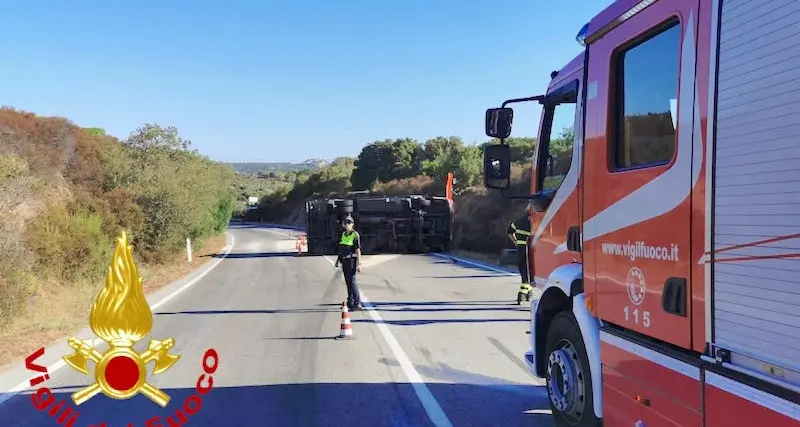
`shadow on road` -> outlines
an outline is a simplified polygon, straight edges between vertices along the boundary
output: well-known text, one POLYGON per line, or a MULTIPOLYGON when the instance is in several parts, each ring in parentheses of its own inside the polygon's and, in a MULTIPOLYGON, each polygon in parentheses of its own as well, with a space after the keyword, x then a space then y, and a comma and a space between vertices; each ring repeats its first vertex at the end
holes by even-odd
POLYGON ((340 310, 316 308, 301 308, 299 309, 275 309, 253 310, 206 310, 190 311, 192 310, 173 312, 157 312, 153 315, 227 315, 250 314, 290 314, 313 313, 336 313, 340 310))
POLYGON ((229 229, 245 229, 260 228, 264 228, 264 227, 254 224, 230 223, 228 226, 229 229))
POLYGON ((415 312, 434 312, 432 313, 441 312, 463 312, 474 311, 478 312, 499 311, 520 311, 521 309, 527 307, 518 306, 507 301, 505 307, 475 307, 447 308, 419 308, 413 307, 391 308, 385 308, 375 307, 375 311, 388 312, 406 313, 415 312))
POLYGON ((483 301, 401 301, 371 302, 370 304, 376 307, 397 306, 445 306, 449 305, 456 306, 472 306, 476 305, 481 306, 490 306, 507 304, 509 300, 485 300, 483 301))
MULTIPOLYGON (((474 311, 478 312, 499 311, 524 311, 529 312, 529 307, 525 306, 519 306, 508 300, 499 300, 497 301, 475 301, 459 302, 455 301, 451 302, 440 301, 430 302, 370 302, 369 304, 374 310, 382 312, 412 313, 413 312, 463 312, 474 311)), ((319 307, 336 307, 341 306, 341 303, 325 303, 316 305, 319 307)))
POLYGON ((419 319, 397 320, 384 320, 380 322, 376 322, 371 319, 355 319, 350 322, 355 323, 382 323, 399 326, 414 326, 441 323, 453 323, 457 324, 472 323, 498 323, 521 322, 529 322, 529 319, 522 318, 516 319, 478 319, 480 318, 468 319, 461 318, 457 319, 419 319))
POLYGON ((411 279, 459 279, 482 278, 491 278, 506 277, 508 276, 500 273, 496 274, 472 275, 460 275, 438 276, 412 276, 411 279))
POLYGON ((298 229, 298 227, 294 226, 267 223, 249 222, 245 222, 233 221, 229 223, 228 228, 235 229, 265 228, 278 229, 289 231, 293 231, 299 233, 306 233, 302 230, 298 229))
POLYGON ((515 269, 515 267, 495 264, 489 262, 473 261, 469 263, 464 262, 450 258, 443 258, 442 256, 430 255, 435 258, 435 261, 430 261, 434 264, 441 264, 457 266, 468 269, 480 271, 485 273, 488 267, 499 270, 495 273, 499 277, 518 274, 518 270, 515 269), (477 263, 486 267, 480 267, 472 263, 477 263))
MULTIPOLYGON (((195 413, 188 415, 184 408, 188 398, 198 395, 192 379, 192 388, 164 389, 171 399, 167 407, 163 409, 141 395, 120 402, 100 395, 77 407, 71 402, 69 389, 52 390, 54 401, 41 412, 34 407, 30 395, 17 395, 0 407, 0 415, 4 427, 35 427, 60 425, 48 413, 60 400, 81 414, 74 427, 100 426, 105 422, 106 427, 133 427, 183 425, 200 426, 362 426, 417 427, 432 426, 410 383, 311 383, 215 387, 198 401, 194 398, 187 406, 195 413), (176 410, 181 410, 186 418, 186 423, 177 422, 176 410)), ((524 385, 501 385, 429 383, 428 388, 454 426, 551 426, 546 399, 541 388, 524 385)), ((222 358, 219 370, 214 374, 215 384, 226 383, 225 378, 235 366, 226 366, 222 358)), ((54 410, 56 418, 62 413, 54 410)), ((198 375, 201 370, 198 362, 198 375)))
POLYGON ((204 255, 204 257, 239 259, 260 258, 283 257, 297 257, 296 252, 253 252, 251 253, 230 253, 226 255, 222 254, 204 255))

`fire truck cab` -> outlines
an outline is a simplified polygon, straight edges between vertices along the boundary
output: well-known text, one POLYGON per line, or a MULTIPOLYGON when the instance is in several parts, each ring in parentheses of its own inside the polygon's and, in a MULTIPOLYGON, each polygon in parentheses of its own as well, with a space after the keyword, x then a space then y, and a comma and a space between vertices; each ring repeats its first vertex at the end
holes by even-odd
POLYGON ((486 134, 502 141, 484 148, 485 186, 505 191, 510 185, 510 152, 503 140, 511 135, 513 111, 508 105, 520 102, 538 102, 543 106, 529 198, 536 211, 532 217, 530 246, 532 273, 542 294, 531 306, 530 349, 523 355, 532 374, 545 379, 556 426, 798 427, 800 418, 800 0, 617 0, 582 28, 576 38, 585 50, 553 75, 544 95, 513 99, 486 111, 486 134))

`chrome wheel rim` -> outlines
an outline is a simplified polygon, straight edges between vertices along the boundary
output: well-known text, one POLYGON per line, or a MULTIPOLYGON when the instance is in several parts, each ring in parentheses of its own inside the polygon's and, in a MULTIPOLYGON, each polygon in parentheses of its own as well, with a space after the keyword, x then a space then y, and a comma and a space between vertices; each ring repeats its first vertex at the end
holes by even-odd
POLYGON ((585 387, 585 374, 581 367, 576 349, 568 340, 561 340, 558 349, 549 354, 547 370, 548 374, 547 381, 548 396, 554 408, 561 413, 570 424, 575 424, 582 419, 586 404, 585 387))

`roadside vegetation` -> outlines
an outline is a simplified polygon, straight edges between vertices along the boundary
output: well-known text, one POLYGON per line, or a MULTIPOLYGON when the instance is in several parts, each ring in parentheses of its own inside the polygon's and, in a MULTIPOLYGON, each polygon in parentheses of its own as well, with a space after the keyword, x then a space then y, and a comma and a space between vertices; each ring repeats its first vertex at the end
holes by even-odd
MULTIPOLYGON (((458 137, 436 137, 421 143, 409 138, 381 140, 365 145, 357 157, 340 157, 332 161, 314 160, 299 164, 230 165, 212 161, 191 148, 174 127, 144 124, 123 140, 107 134, 102 128, 82 128, 61 117, 44 117, 10 108, 0 108, 0 343, 0 366, 85 325, 94 296, 102 285, 116 236, 124 229, 131 238, 147 290, 169 283, 209 260, 225 245, 224 231, 234 214, 248 220, 294 224, 304 224, 303 202, 308 197, 341 195, 351 191, 365 190, 384 195, 409 194, 443 195, 446 176, 452 171, 456 179, 456 248, 490 259, 508 246, 505 231, 508 221, 523 213, 523 203, 510 201, 482 186, 482 149, 485 144, 467 145, 458 137), (185 238, 192 239, 194 263, 188 264, 185 252, 185 238), (247 202, 252 196, 259 200, 255 207, 247 202)), ((513 193, 522 194, 529 190, 531 158, 536 141, 531 138, 510 138, 513 155, 513 193)), ((567 131, 562 137, 564 143, 572 135, 567 131)))
POLYGON ((42 116, 3 107, 0 111, 0 343, 0 365, 43 344, 48 340, 86 324, 93 297, 102 284, 116 237, 123 229, 131 236, 136 257, 148 289, 159 281, 175 279, 174 273, 193 268, 210 258, 198 256, 206 252, 214 253, 224 245, 224 232, 235 208, 239 182, 232 168, 209 159, 192 150, 190 142, 181 138, 175 128, 148 124, 140 127, 124 140, 110 136, 101 128, 82 128, 63 118, 42 116), (185 252, 185 238, 192 239, 196 262, 189 267, 185 252))

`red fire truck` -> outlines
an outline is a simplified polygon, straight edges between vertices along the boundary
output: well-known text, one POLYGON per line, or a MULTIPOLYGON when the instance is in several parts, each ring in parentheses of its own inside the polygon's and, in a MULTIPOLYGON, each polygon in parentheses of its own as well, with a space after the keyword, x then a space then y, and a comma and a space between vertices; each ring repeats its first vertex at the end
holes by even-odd
POLYGON ((542 106, 540 132, 533 162, 530 202, 533 208, 530 260, 536 285, 543 293, 531 306, 530 350, 524 355, 531 372, 544 379, 557 426, 800 427, 800 36, 800 0, 618 0, 584 26, 577 38, 584 52, 555 73, 544 95, 509 100, 486 112, 486 134, 502 141, 484 149, 485 186, 504 190, 510 187, 509 146, 503 142, 511 133, 513 110, 506 106, 517 102, 539 102, 542 106))

